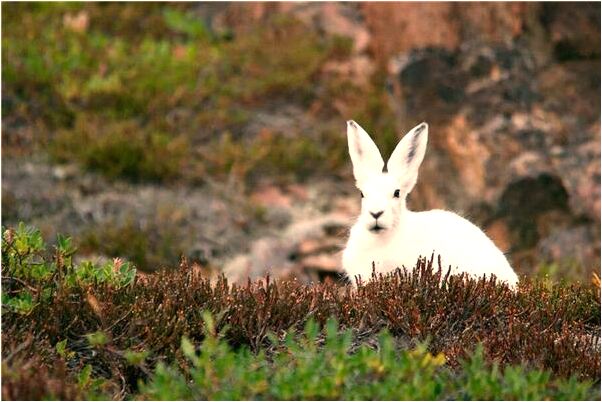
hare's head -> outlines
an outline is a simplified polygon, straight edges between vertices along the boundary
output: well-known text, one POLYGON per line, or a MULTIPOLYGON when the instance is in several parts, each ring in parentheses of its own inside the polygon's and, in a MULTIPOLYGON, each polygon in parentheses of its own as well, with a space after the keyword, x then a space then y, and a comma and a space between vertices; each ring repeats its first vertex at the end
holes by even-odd
POLYGON ((349 151, 353 165, 353 171, 356 181, 356 186, 360 191, 362 199, 362 209, 358 222, 364 225, 368 231, 376 235, 390 233, 398 225, 401 215, 406 208, 405 204, 407 195, 412 189, 416 183, 419 167, 423 159, 426 149, 428 134, 428 127, 427 123, 421 123, 406 134, 396 147, 386 165, 377 147, 366 131, 355 122, 350 120, 347 124, 347 130, 349 151))

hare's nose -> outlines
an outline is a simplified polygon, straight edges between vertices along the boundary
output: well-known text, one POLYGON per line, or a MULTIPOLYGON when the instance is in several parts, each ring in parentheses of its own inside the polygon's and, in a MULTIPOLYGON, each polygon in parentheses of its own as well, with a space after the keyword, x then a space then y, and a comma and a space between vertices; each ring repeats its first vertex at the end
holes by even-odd
POLYGON ((370 212, 371 215, 376 219, 377 219, 382 215, 384 211, 380 211, 378 212, 370 212))

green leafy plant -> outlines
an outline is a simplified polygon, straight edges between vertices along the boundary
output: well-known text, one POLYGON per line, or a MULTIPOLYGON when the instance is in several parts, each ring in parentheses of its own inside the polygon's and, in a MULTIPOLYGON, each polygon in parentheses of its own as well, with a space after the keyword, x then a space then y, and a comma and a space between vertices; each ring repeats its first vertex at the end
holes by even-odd
POLYGON ((75 352, 71 351, 67 348, 67 339, 63 339, 65 340, 58 342, 55 346, 56 351, 59 356, 67 360, 72 358, 75 356, 75 352))
POLYGON ((96 331, 96 332, 89 334, 85 335, 89 343, 92 347, 96 347, 103 346, 108 343, 109 340, 106 333, 102 331, 96 331))
POLYGON ((92 375, 92 366, 88 364, 77 374, 77 384, 81 392, 86 395, 86 399, 91 400, 107 400, 107 395, 103 393, 102 389, 105 384, 105 380, 101 378, 94 378, 92 375))
POLYGON ((97 265, 89 261, 84 261, 74 267, 70 270, 65 279, 65 283, 71 286, 80 285, 84 285, 88 283, 96 284, 107 283, 119 288, 120 287, 131 285, 135 277, 136 270, 132 267, 130 263, 117 258, 101 265, 97 265))
POLYGON ((56 294, 59 287, 85 286, 89 284, 109 284, 117 288, 131 285, 135 279, 136 269, 128 262, 118 258, 100 265, 95 264, 89 261, 84 261, 75 265, 72 258, 77 249, 72 243, 72 238, 58 234, 53 253, 48 250, 39 230, 21 223, 15 228, 2 229, 2 267, 3 279, 6 283, 2 290, 2 308, 23 315, 29 315, 34 308, 42 302, 49 302, 56 294))
POLYGON ((22 315, 28 315, 32 311, 35 306, 34 299, 31 293, 27 291, 21 291, 15 297, 11 297, 4 293, 2 293, 2 305, 10 310, 22 315))
POLYGON ((127 350, 124 355, 125 358, 130 365, 138 365, 142 364, 149 355, 150 353, 147 351, 137 351, 127 350))
POLYGON ((504 400, 514 399, 521 400, 540 400, 544 399, 565 400, 571 399, 580 400, 597 399, 591 382, 579 382, 573 377, 563 381, 552 381, 549 372, 538 370, 527 370, 519 366, 512 366, 501 369, 495 361, 488 370, 483 367, 489 367, 485 359, 482 345, 478 345, 474 353, 462 363, 462 369, 459 376, 455 380, 458 385, 463 385, 454 393, 457 399, 504 400))
POLYGON ((288 334, 281 343, 273 333, 270 338, 278 345, 268 360, 266 349, 254 355, 247 348, 233 349, 214 332, 213 323, 204 315, 206 322, 206 337, 197 349, 187 337, 182 338, 181 351, 190 364, 181 369, 160 363, 150 381, 141 385, 141 398, 155 400, 242 399, 305 400, 310 399, 379 400, 492 399, 522 399, 527 400, 568 398, 585 399, 597 396, 590 382, 579 382, 574 379, 552 381, 548 372, 513 366, 500 370, 496 364, 490 366, 483 358, 483 350, 481 346, 462 364, 462 369, 457 373, 447 368, 445 356, 440 353, 435 356, 428 352, 426 345, 421 345, 409 350, 399 350, 394 345, 394 340, 388 332, 381 332, 376 350, 363 345, 353 353, 350 351, 353 337, 350 329, 339 333, 337 321, 329 318, 322 334, 313 319, 307 322, 303 337, 288 334))
POLYGON ((165 22, 168 27, 173 30, 187 35, 191 39, 200 39, 207 38, 209 35, 207 28, 199 19, 187 13, 171 9, 165 9, 164 14, 165 22))

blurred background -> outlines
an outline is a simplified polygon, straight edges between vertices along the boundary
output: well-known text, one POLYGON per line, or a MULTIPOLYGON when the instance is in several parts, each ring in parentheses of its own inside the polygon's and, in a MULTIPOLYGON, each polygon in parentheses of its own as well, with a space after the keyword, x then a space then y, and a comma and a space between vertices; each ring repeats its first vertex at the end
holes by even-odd
POLYGON ((386 156, 408 129, 423 121, 430 123, 429 145, 416 188, 408 199, 410 209, 448 208, 474 221, 489 234, 521 274, 586 281, 600 269, 600 3, 51 3, 2 3, 2 226, 23 222, 39 227, 49 242, 59 233, 72 235, 84 258, 127 257, 144 271, 177 266, 182 255, 208 276, 223 272, 234 281, 264 275, 269 269, 273 276, 317 280, 335 276, 340 267, 339 252, 360 205, 347 152, 345 121, 353 118, 369 132, 386 156))

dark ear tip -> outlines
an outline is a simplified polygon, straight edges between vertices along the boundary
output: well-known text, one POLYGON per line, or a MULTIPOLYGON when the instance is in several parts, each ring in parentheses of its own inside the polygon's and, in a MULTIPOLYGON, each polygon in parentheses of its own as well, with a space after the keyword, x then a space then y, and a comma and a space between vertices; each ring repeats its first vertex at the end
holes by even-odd
POLYGON ((356 127, 356 125, 355 121, 351 120, 348 120, 347 123, 347 125, 351 126, 356 127))
POLYGON ((426 129, 428 129, 428 124, 426 122, 422 122, 417 126, 415 130, 415 134, 419 134, 420 133, 426 129))

